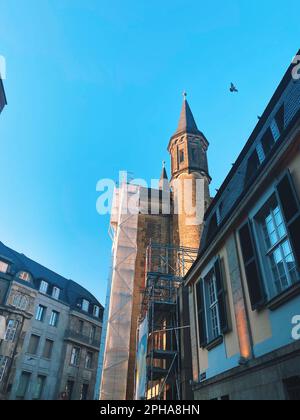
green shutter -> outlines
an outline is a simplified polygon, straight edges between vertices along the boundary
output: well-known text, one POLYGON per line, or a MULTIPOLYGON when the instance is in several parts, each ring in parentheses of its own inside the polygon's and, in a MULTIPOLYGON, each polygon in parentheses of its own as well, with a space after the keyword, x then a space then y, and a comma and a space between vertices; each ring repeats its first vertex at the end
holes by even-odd
POLYGON ((221 260, 222 259, 218 258, 214 266, 216 280, 218 299, 219 314, 220 320, 220 326, 221 332, 222 334, 226 334, 229 330, 229 325, 227 312, 227 308, 226 291, 225 282, 223 277, 223 273, 221 264, 221 260))
POLYGON ((243 257, 248 287, 248 289, 252 307, 253 310, 256 310, 263 306, 266 301, 266 295, 259 264, 257 256, 251 225, 249 220, 240 230, 239 233, 240 241, 243 257))
POLYGON ((200 347, 204 348, 207 344, 207 337, 206 322, 205 309, 204 298, 203 283, 203 279, 200 279, 196 286, 197 301, 198 323, 199 338, 200 342, 200 347))

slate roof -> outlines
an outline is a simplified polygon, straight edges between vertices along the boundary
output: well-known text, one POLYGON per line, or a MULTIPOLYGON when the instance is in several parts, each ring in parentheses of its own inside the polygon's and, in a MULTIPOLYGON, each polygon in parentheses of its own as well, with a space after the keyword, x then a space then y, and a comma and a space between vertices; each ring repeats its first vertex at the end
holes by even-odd
MULTIPOLYGON (((58 287, 61 291, 60 300, 68 305, 73 309, 80 310, 78 307, 79 300, 84 299, 89 300, 91 308, 95 305, 99 306, 101 314, 103 311, 103 307, 97 299, 87 290, 75 282, 67 279, 25 256, 9 248, 0 241, 0 259, 2 258, 11 264, 10 274, 16 276, 21 271, 29 272, 33 278, 32 288, 39 289, 40 280, 45 280, 49 285, 58 287)), ((27 282, 25 286, 29 286, 27 282)))
POLYGON ((202 133, 198 130, 198 129, 197 125, 190 107, 188 102, 185 98, 183 103, 178 126, 176 133, 173 135, 176 136, 182 133, 194 134, 198 135, 202 133))
MULTIPOLYGON (((288 133, 294 126, 300 117, 300 80, 294 80, 292 76, 292 71, 295 65, 292 63, 289 67, 286 73, 275 92, 267 107, 235 163, 208 209, 205 216, 205 226, 201 241, 200 252, 202 256, 207 248, 229 217, 232 211, 247 193, 269 162, 279 146, 285 139, 288 133), (280 109, 284 104, 284 129, 272 152, 257 170, 253 182, 247 185, 246 176, 248 160, 255 150, 260 147, 262 138, 270 127, 280 109), (220 217, 219 224, 212 234, 210 228, 215 224, 216 212, 218 208, 220 211, 220 217)), ((300 51, 296 55, 300 55, 300 51)))

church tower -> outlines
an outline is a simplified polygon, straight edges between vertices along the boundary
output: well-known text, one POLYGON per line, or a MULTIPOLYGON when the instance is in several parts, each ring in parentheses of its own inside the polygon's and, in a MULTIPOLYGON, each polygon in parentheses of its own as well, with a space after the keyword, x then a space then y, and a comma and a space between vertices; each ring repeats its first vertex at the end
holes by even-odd
POLYGON ((198 248, 200 243, 203 225, 203 215, 210 203, 210 198, 209 187, 211 180, 208 168, 207 151, 209 146, 209 142, 204 135, 198 128, 187 100, 185 94, 179 122, 177 130, 171 138, 168 148, 171 158, 171 171, 172 175, 170 184, 173 191, 176 211, 174 217, 174 240, 181 246, 198 248))

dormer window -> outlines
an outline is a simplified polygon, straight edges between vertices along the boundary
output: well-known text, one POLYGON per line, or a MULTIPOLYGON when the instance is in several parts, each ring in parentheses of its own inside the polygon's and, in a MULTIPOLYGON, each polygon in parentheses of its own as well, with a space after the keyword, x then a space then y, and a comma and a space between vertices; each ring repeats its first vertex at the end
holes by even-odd
POLYGON ((60 294, 61 290, 57 287, 54 287, 53 289, 52 296, 54 299, 59 300, 60 296, 60 294))
POLYGON ((30 282, 31 280, 31 275, 27 272, 23 271, 19 273, 18 278, 21 280, 26 282, 30 282))
POLYGON ((5 274, 7 273, 9 268, 9 264, 3 261, 0 261, 0 272, 5 274))
POLYGON ((260 165, 260 161, 256 149, 249 158, 248 161, 246 175, 245 180, 245 184, 247 185, 252 181, 255 176, 260 165))
POLYGON ((100 309, 96 304, 94 307, 93 313, 94 317, 95 317, 99 318, 100 314, 100 309))
POLYGON ((43 281, 42 282, 41 280, 40 287, 39 291, 44 294, 47 294, 48 289, 48 285, 49 286, 47 282, 43 281))
POLYGON ((82 311, 89 313, 87 312, 89 312, 89 308, 90 304, 89 301, 88 301, 84 299, 82 301, 82 305, 81 307, 82 311))

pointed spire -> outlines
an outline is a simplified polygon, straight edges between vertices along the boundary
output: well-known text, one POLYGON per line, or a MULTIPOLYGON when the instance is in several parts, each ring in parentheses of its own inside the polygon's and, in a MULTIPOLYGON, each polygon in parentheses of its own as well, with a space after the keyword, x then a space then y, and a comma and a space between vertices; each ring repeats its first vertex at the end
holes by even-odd
POLYGON ((176 135, 182 133, 195 134, 199 134, 200 132, 199 131, 193 115, 187 100, 187 93, 185 92, 183 93, 184 99, 182 108, 179 122, 177 130, 175 134, 176 135))
POLYGON ((169 181, 168 176, 166 170, 166 164, 164 160, 163 162, 163 166, 161 175, 159 184, 159 188, 160 190, 164 190, 169 188, 169 181))

